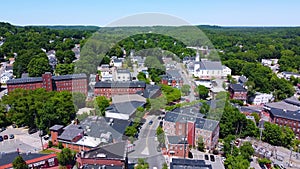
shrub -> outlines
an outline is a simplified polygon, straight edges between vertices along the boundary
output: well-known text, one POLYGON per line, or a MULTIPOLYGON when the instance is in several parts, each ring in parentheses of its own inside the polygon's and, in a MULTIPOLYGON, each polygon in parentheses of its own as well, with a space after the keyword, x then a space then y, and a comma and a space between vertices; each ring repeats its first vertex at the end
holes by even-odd
POLYGON ((53 142, 52 141, 48 141, 48 148, 51 148, 53 146, 53 142))
POLYGON ((58 147, 59 149, 63 149, 64 148, 61 142, 59 142, 58 147))

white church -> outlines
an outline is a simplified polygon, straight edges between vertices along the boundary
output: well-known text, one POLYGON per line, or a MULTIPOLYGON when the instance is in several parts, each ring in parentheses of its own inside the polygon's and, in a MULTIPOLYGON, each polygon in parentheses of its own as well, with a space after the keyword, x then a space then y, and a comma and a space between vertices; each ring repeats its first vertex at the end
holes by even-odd
POLYGON ((206 59, 200 59, 200 56, 198 50, 196 56, 192 69, 190 67, 190 73, 191 73, 196 77, 201 78, 199 79, 204 79, 221 78, 225 78, 228 76, 226 75, 231 75, 231 69, 223 65, 222 65, 220 61, 210 61, 206 59))

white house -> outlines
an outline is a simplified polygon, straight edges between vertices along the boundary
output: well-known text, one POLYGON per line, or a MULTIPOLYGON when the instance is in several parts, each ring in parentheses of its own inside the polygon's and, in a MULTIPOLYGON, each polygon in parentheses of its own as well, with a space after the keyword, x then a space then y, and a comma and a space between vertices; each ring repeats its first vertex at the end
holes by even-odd
POLYGON ((300 74, 292 72, 283 72, 276 75, 280 78, 284 78, 288 80, 293 76, 295 78, 300 78, 300 74))
POLYGON ((222 65, 222 76, 224 77, 228 77, 226 76, 231 75, 231 71, 232 72, 230 68, 226 66, 222 65))
POLYGON ((255 96, 250 98, 250 102, 252 102, 252 104, 256 105, 260 105, 265 104, 271 102, 274 98, 272 94, 260 93, 258 92, 254 95, 255 96))
POLYGON ((122 67, 123 59, 119 58, 118 58, 115 56, 114 56, 111 58, 110 65, 118 68, 122 67))
POLYGON ((112 81, 113 79, 112 68, 110 68, 108 64, 104 64, 100 66, 96 69, 98 70, 102 73, 100 73, 101 79, 101 81, 112 81))
POLYGON ((131 79, 131 74, 129 70, 127 69, 118 69, 115 71, 114 72, 113 80, 116 81, 131 81, 132 77, 131 79))

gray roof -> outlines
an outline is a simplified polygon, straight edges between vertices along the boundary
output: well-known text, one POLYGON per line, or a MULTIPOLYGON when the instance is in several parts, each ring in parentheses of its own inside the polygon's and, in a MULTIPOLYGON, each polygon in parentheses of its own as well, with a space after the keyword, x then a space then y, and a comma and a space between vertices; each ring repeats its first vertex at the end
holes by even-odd
POLYGON ((199 62, 194 63, 196 64, 200 64, 200 66, 199 70, 223 70, 222 67, 222 66, 221 62, 217 61, 201 61, 199 62))
POLYGON ((298 111, 292 111, 280 109, 272 108, 271 108, 268 110, 271 114, 271 116, 279 117, 288 119, 298 121, 300 121, 300 110, 298 111))
POLYGON ((61 125, 55 125, 50 128, 48 129, 50 130, 57 131, 63 128, 65 126, 61 125))
POLYGON ((265 106, 266 107, 270 108, 283 109, 291 111, 296 111, 300 110, 300 107, 286 102, 284 101, 278 101, 280 102, 276 102, 266 103, 265 106))
POLYGON ((105 166, 105 169, 124 169, 124 167, 122 166, 109 165, 105 165, 91 164, 85 164, 83 167, 83 169, 100 169, 105 166))
MULTIPOLYGON (((15 158, 19 155, 18 152, 12 152, 8 153, 4 152, 1 152, 0 157, 0 169, 1 167, 1 166, 9 164, 13 162, 15 158)), ((44 154, 32 153, 20 153, 20 155, 25 161, 33 159, 38 158, 45 156, 49 155, 48 154, 44 154)))
POLYGON ((247 82, 248 79, 244 76, 242 76, 244 75, 240 76, 238 80, 240 83, 244 83, 247 82))
POLYGON ((169 136, 168 134, 167 138, 169 143, 172 144, 184 144, 188 142, 186 141, 184 141, 184 136, 169 136))
POLYGON ((83 74, 73 74, 65 75, 57 76, 53 76, 52 79, 56 81, 60 80, 64 80, 79 79, 87 79, 87 75, 82 73, 83 74))
POLYGON ((7 84, 16 84, 31 83, 42 82, 42 77, 25 77, 27 78, 23 78, 11 79, 7 81, 7 84))
POLYGON ((99 138, 102 133, 106 133, 108 132, 112 133, 112 136, 115 141, 121 141, 122 139, 123 133, 125 132, 125 128, 131 123, 129 120, 115 119, 111 119, 114 121, 111 123, 110 124, 111 118, 102 117, 96 116, 90 116, 80 122, 80 124, 85 131, 85 135, 86 134, 89 136, 99 138), (89 130, 87 129, 88 127, 89 129, 89 130))
POLYGON ((117 73, 129 73, 131 72, 127 69, 117 69, 117 73))
POLYGON ((138 107, 142 107, 145 103, 146 102, 136 101, 130 101, 128 102, 121 102, 113 104, 107 108, 106 107, 106 111, 113 113, 128 114, 131 116, 136 110, 138 107))
POLYGON ((72 141, 72 138, 73 140, 76 136, 81 135, 83 135, 83 130, 81 126, 79 125, 69 124, 71 125, 69 125, 65 127, 63 132, 62 133, 58 138, 60 140, 68 141, 72 141))
POLYGON ((206 164, 204 160, 185 159, 181 159, 173 158, 171 163, 170 164, 170 169, 212 169, 212 168, 211 164, 206 164))
POLYGON ((144 96, 142 97, 149 98, 154 98, 158 97, 161 93, 161 87, 156 85, 149 85, 147 84, 145 89, 142 94, 144 96))
POLYGON ((120 82, 112 81, 114 82, 110 81, 98 81, 100 82, 96 82, 95 87, 96 88, 144 88, 146 87, 146 83, 143 81, 124 81, 120 82))
POLYGON ((247 92, 247 91, 242 85, 238 84, 230 84, 229 88, 230 88, 235 92, 247 92))
POLYGON ((195 123, 196 128, 212 131, 218 126, 219 122, 217 121, 204 118, 203 119, 204 115, 200 113, 187 113, 189 112, 188 109, 186 111, 182 111, 176 112, 177 111, 167 112, 164 119, 165 121, 174 122, 180 122, 185 123, 186 121, 190 121, 195 123))
POLYGON ((182 76, 180 74, 178 69, 170 69, 166 71, 166 74, 171 77, 174 78, 182 78, 182 76))
POLYGON ((84 158, 88 158, 99 159, 103 158, 108 159, 116 159, 125 160, 126 156, 126 141, 122 141, 122 142, 115 143, 106 145, 105 146, 94 149, 91 150, 84 153, 84 158), (100 154, 107 156, 105 157, 98 157, 96 156, 100 154))
POLYGON ((284 102, 297 106, 299 106, 300 108, 300 102, 296 97, 292 96, 292 97, 285 99, 284 102))

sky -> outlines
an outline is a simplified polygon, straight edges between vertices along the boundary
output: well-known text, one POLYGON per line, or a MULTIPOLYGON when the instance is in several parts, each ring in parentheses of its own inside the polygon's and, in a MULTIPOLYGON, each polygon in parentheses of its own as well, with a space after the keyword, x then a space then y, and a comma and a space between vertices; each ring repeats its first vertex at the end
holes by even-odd
POLYGON ((300 9, 300 0, 248 0, 244 1, 240 0, 146 0, 70 0, 2 0, 0 4, 1 9, 0 18, 0 22, 8 22, 15 25, 88 25, 105 26, 124 17, 144 13, 161 13, 182 19, 188 23, 194 25, 208 25, 231 26, 300 26, 300 9))

